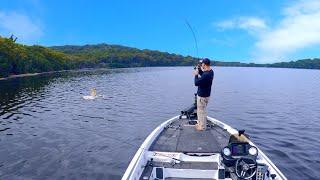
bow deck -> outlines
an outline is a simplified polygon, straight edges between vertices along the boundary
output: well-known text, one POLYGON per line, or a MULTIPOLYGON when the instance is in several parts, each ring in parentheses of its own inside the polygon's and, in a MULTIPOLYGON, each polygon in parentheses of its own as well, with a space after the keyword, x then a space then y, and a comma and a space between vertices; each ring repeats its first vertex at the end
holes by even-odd
POLYGON ((191 125, 187 119, 181 119, 176 121, 175 121, 165 129, 161 133, 157 139, 152 145, 149 150, 150 151, 175 152, 179 152, 192 153, 192 152, 199 153, 217 153, 221 152, 222 148, 228 145, 230 134, 224 130, 220 127, 215 125, 208 121, 208 125, 207 130, 203 131, 197 131, 193 125, 191 125))

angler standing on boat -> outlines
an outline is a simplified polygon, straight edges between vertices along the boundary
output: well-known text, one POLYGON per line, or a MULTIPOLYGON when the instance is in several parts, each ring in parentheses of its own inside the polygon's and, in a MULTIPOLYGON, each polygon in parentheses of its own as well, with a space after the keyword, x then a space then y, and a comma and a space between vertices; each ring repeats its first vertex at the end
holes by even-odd
POLYGON ((195 79, 194 77, 195 82, 195 86, 198 86, 197 95, 197 110, 198 124, 196 125, 196 129, 201 131, 206 129, 207 119, 207 113, 206 108, 210 97, 211 91, 212 82, 214 77, 214 73, 210 66, 210 61, 208 58, 204 58, 199 64, 195 71, 194 70, 195 79), (201 66, 200 68, 200 64, 201 62, 201 66))

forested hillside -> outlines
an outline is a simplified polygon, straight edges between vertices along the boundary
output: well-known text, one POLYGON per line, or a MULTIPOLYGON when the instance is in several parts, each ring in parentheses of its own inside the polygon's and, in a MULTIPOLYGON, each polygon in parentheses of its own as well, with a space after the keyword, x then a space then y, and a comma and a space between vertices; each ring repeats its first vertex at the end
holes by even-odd
POLYGON ((156 66, 182 66, 193 65, 196 63, 197 59, 190 56, 185 56, 167 53, 168 52, 163 52, 151 50, 143 50, 117 45, 100 44, 96 45, 72 46, 59 46, 49 47, 52 49, 62 52, 66 54, 75 56, 81 59, 85 59, 100 65, 110 67, 133 67, 156 66))
POLYGON ((180 55, 165 53, 157 51, 145 50, 141 50, 122 46, 102 44, 96 45, 74 46, 63 46, 49 47, 51 48, 36 45, 32 46, 29 46, 16 43, 13 39, 0 37, 0 77, 6 77, 10 75, 29 73, 33 73, 53 71, 75 69, 87 68, 104 67, 108 68, 131 67, 158 66, 182 66, 193 65, 196 63, 197 59, 190 56, 185 57, 180 55))
POLYGON ((16 43, 12 39, 6 38, 0 38, 0 77, 5 77, 11 74, 17 74, 30 73, 52 71, 76 68, 78 63, 79 58, 69 55, 40 46, 28 46, 16 43))
MULTIPOLYGON (((63 46, 45 47, 36 45, 30 46, 16 43, 14 39, 0 37, 0 77, 6 77, 10 75, 45 72, 63 70, 100 67, 107 68, 134 67, 157 66, 195 66, 199 59, 189 56, 185 56, 152 50, 142 50, 134 48, 117 45, 100 44, 96 45, 73 46, 71 45, 63 46)), ((320 69, 320 59, 314 58, 295 61, 267 64, 244 63, 238 62, 230 62, 214 61, 213 64, 217 66, 253 67, 265 67, 288 68, 320 69)))

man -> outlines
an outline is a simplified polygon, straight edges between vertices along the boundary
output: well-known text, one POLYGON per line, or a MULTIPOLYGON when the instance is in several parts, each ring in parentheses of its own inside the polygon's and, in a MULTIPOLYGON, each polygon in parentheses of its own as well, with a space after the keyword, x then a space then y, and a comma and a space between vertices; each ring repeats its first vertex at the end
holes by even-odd
POLYGON ((214 73, 210 66, 210 59, 206 58, 202 60, 201 65, 202 72, 199 72, 198 68, 194 71, 195 79, 194 77, 195 82, 195 86, 198 86, 197 97, 197 110, 198 122, 196 126, 197 130, 201 131, 206 129, 207 121, 207 114, 206 109, 209 99, 211 93, 211 89, 212 83, 214 77, 214 73))

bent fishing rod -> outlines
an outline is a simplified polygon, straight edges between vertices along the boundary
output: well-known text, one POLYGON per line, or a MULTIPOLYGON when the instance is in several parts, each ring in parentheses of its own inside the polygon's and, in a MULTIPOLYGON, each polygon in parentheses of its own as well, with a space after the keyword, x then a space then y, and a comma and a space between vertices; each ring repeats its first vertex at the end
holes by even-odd
POLYGON ((194 40, 196 49, 196 53, 198 59, 199 58, 198 47, 197 39, 193 29, 188 20, 186 19, 185 18, 185 22, 188 27, 192 33, 194 40))

